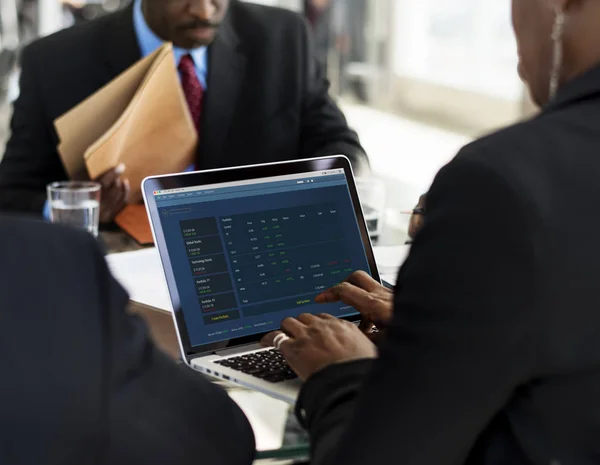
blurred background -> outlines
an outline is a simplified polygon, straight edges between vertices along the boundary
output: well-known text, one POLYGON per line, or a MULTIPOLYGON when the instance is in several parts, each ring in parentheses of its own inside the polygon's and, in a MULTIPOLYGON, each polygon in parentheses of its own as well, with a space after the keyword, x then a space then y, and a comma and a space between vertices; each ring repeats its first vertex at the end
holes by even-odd
MULTIPOLYGON (((386 194, 383 209, 387 223, 405 230, 408 217, 399 212, 413 207, 421 193, 426 191, 439 168, 455 155, 459 148, 477 136, 530 115, 534 111, 516 72, 517 60, 516 47, 511 29, 509 1, 447 0, 254 0, 259 3, 289 8, 305 14, 312 28, 317 56, 326 67, 331 84, 331 93, 338 100, 350 123, 358 133, 371 159, 374 175, 384 183, 386 194)), ((7 136, 11 102, 18 96, 18 51, 30 41, 82 21, 88 21, 126 6, 130 0, 0 0, 0 157, 7 136)))

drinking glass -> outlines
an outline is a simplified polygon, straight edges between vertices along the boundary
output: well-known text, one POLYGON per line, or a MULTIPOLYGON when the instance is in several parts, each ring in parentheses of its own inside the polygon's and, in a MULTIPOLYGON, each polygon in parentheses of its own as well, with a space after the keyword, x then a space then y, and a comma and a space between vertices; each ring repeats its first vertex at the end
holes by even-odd
POLYGON ((98 236, 101 184, 94 182, 66 181, 68 182, 55 182, 47 186, 48 199, 50 210, 50 220, 55 223, 61 223, 86 230, 91 233, 94 237, 98 236))
POLYGON ((376 178, 356 178, 356 184, 359 197, 362 207, 370 238, 373 242, 377 242, 381 235, 383 227, 386 199, 385 183, 381 180, 376 178))

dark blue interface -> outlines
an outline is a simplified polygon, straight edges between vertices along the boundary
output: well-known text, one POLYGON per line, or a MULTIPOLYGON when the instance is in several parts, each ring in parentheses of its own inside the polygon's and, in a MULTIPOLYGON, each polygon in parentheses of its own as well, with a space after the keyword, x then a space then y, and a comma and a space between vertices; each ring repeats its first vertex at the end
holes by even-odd
POLYGON ((191 346, 197 346, 277 329, 284 318, 305 313, 329 313, 339 317, 356 314, 354 309, 340 303, 320 305, 314 303, 314 298, 322 291, 344 280, 355 270, 370 270, 343 169, 330 172, 308 173, 253 182, 223 184, 212 187, 175 189, 154 192, 191 346))

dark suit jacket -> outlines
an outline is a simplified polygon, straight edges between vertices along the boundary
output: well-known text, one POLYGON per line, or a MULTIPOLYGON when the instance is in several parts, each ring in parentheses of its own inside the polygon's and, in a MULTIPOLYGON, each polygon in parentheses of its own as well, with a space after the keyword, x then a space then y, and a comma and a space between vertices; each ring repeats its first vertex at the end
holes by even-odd
MULTIPOLYGON (((328 84, 314 58, 307 24, 294 12, 233 1, 215 42, 209 47, 208 89, 203 110, 198 159, 199 168, 205 169, 345 153, 352 161, 356 170, 368 163, 355 133, 349 129, 343 115, 328 95, 328 84)), ((23 51, 22 60, 21 93, 15 104, 11 127, 12 132, 0 170, 0 210, 31 211, 40 214, 45 200, 45 186, 53 181, 66 179, 66 175, 56 150, 58 140, 53 121, 110 81, 141 57, 133 25, 132 6, 122 11, 63 31, 34 43, 23 51)))
POLYGON ((492 465, 590 465, 600 463, 600 181, 600 66, 567 85, 539 117, 484 138, 468 146, 438 174, 427 197, 427 218, 398 277, 395 315, 378 360, 373 363, 363 361, 330 367, 305 383, 298 406, 314 442, 315 465, 329 464, 492 465))
POLYGON ((116 464, 133 465, 196 464, 250 465, 254 455, 253 434, 244 415, 224 392, 187 367, 177 366, 154 348, 142 322, 125 314, 128 296, 109 273, 104 259, 91 235, 44 223, 0 217, 0 326, 2 333, 0 339, 0 464, 116 464))

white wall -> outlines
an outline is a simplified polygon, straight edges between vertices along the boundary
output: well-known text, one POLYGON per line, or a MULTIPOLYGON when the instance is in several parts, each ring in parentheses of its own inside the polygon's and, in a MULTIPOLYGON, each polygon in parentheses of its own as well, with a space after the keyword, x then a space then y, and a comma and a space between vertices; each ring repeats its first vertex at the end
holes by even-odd
POLYGON ((18 30, 17 8, 15 0, 0 0, 0 29, 2 30, 2 34, 0 34, 0 51, 2 48, 9 49, 14 49, 17 47, 19 39, 18 30))
POLYGON ((38 17, 39 25, 38 32, 40 36, 43 36, 51 34, 57 31, 63 27, 63 23, 62 4, 57 0, 38 0, 38 17))
POLYGON ((475 92, 506 100, 517 101, 521 98, 522 87, 516 71, 517 53, 510 20, 510 5, 508 1, 454 0, 397 0, 393 27, 395 32, 393 66, 395 74, 403 78, 415 79, 464 91, 475 92))
POLYGON ((389 204, 398 210, 412 209, 420 194, 427 191, 439 169, 454 157, 460 148, 472 140, 468 137, 443 130, 374 109, 342 102, 341 107, 347 117, 349 124, 359 135, 362 144, 369 156, 374 174, 389 181, 393 187, 389 204))

